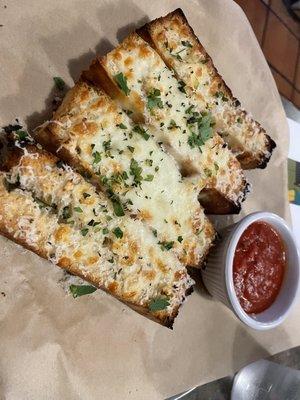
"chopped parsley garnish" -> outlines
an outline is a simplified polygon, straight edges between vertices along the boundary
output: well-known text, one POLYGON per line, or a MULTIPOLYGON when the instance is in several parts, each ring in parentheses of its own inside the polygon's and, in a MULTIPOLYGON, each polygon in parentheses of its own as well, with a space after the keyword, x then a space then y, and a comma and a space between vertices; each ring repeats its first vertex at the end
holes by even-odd
POLYGON ((92 155, 94 159, 93 160, 93 164, 96 164, 100 162, 101 160, 101 154, 97 151, 95 151, 92 155))
POLYGON ((134 180, 134 182, 137 186, 138 185, 142 182, 143 178, 141 174, 142 174, 142 169, 139 165, 137 161, 135 159, 131 159, 130 168, 130 175, 132 175, 134 180))
POLYGON ((201 146, 203 146, 207 140, 211 138, 213 134, 213 130, 212 128, 213 122, 211 114, 202 115, 196 112, 194 112, 191 118, 187 121, 191 134, 188 138, 188 143, 192 149, 193 148, 198 147, 201 152, 201 146))
POLYGON ((123 208, 123 207, 119 198, 117 195, 113 194, 113 196, 111 198, 112 203, 115 215, 119 217, 124 216, 125 214, 123 208))
POLYGON ((186 85, 184 81, 181 80, 179 81, 178 82, 179 85, 178 88, 182 93, 186 93, 185 88, 186 85))
POLYGON ((215 95, 217 98, 221 98, 223 101, 227 102, 228 100, 228 99, 224 94, 222 91, 218 91, 220 92, 216 92, 215 95))
POLYGON ((133 131, 141 135, 146 141, 148 140, 150 136, 146 131, 145 129, 144 129, 140 126, 136 125, 133 129, 133 131))
POLYGON ((155 175, 149 174, 145 176, 147 177, 144 178, 145 181, 150 181, 151 182, 153 180, 154 176, 155 175))
POLYGON ((134 151, 134 147, 130 146, 127 146, 127 147, 132 154, 134 151))
POLYGON ((161 93, 159 89, 154 89, 150 91, 147 96, 147 105, 150 110, 154 109, 155 108, 163 108, 163 103, 160 97, 161 93))
POLYGON ((87 199, 85 198, 92 196, 88 193, 84 192, 83 195, 84 199, 87 199))
POLYGON ((182 58, 179 53, 182 51, 184 50, 179 51, 179 52, 175 54, 170 54, 179 60, 180 61, 182 61, 182 58))
POLYGON ((104 151, 107 153, 108 152, 111 150, 111 140, 107 140, 109 141, 104 141, 103 144, 104 151))
POLYGON ((115 125, 121 129, 127 129, 127 126, 122 123, 115 125))
POLYGON ((237 121, 240 125, 242 123, 242 119, 243 118, 239 117, 238 116, 237 121))
POLYGON ((79 213, 83 213, 83 210, 79 207, 74 207, 74 211, 78 212, 79 213))
POLYGON ((185 112, 187 114, 191 114, 194 107, 194 105, 192 105, 188 107, 185 112))
POLYGON ((39 199, 35 199, 35 200, 38 205, 40 209, 44 208, 48 206, 47 204, 39 199))
POLYGON ((149 310, 152 311, 158 311, 166 309, 170 304, 169 299, 164 297, 159 298, 153 299, 152 299, 149 304, 149 310))
POLYGON ((124 92, 126 96, 130 93, 130 90, 127 85, 127 78, 124 76, 122 72, 121 72, 116 75, 115 76, 114 78, 120 89, 124 92))
POLYGON ((177 125, 175 121, 176 120, 171 119, 171 120, 168 127, 169 130, 177 128, 179 128, 181 127, 177 125))
POLYGON ((178 236, 178 238, 177 239, 180 244, 183 240, 183 237, 182 236, 178 236))
POLYGON ((89 294, 90 294, 96 291, 97 289, 96 287, 89 285, 70 285, 69 289, 72 294, 74 298, 89 294))
POLYGON ((160 240, 158 243, 161 247, 162 250, 170 250, 172 247, 173 249, 174 241, 165 242, 167 241, 160 242, 160 240))
POLYGON ((159 166, 156 166, 155 168, 155 172, 158 172, 159 168, 159 166))
POLYGON ((108 234, 109 232, 110 231, 106 228, 103 228, 102 233, 104 234, 108 234))
POLYGON ((153 160, 151 159, 146 159, 145 162, 145 164, 151 167, 153 164, 153 160))
POLYGON ((157 236, 157 230, 156 229, 152 229, 153 234, 156 238, 157 236))
POLYGON ((122 238, 123 236, 123 231, 118 227, 116 227, 113 231, 113 232, 117 238, 122 238))
POLYGON ((64 162, 61 160, 57 161, 56 164, 57 168, 62 168, 64 166, 64 162))
POLYGON ((19 141, 23 141, 27 139, 28 135, 29 134, 25 131, 23 130, 20 130, 16 131, 16 133, 17 137, 18 135, 18 139, 19 141))
POLYGON ((64 80, 60 77, 53 77, 54 82, 57 89, 61 91, 64 90, 65 86, 65 84, 64 80))
POLYGON ((88 228, 85 228, 81 229, 81 232, 82 236, 86 236, 88 232, 89 229, 88 228))
POLYGON ((66 206, 63 208, 62 215, 63 219, 67 219, 71 217, 72 215, 71 207, 70 206, 66 206))
POLYGON ((193 47, 191 43, 188 41, 181 41, 181 44, 186 47, 191 48, 193 47))
MULTIPOLYGON (((117 172, 111 175, 110 180, 110 185, 113 186, 114 184, 121 185, 124 183, 124 181, 128 179, 129 178, 127 172, 125 171, 121 172, 117 172)), ((125 186, 129 186, 126 183, 125 184, 125 186)))

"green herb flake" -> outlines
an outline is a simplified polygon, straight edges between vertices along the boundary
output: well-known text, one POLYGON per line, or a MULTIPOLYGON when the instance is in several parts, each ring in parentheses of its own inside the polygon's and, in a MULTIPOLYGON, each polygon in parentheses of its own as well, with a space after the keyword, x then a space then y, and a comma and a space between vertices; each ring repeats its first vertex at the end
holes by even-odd
POLYGON ((84 228, 80 230, 82 231, 81 232, 82 236, 86 236, 89 230, 88 228, 84 228))
POLYGON ((188 143, 192 149, 193 148, 198 147, 201 152, 201 146, 203 146, 207 140, 213 136, 213 120, 211 114, 201 115, 195 111, 189 120, 188 119, 188 124, 191 134, 188 138, 188 143))
POLYGON ((104 228, 103 227, 102 232, 104 235, 109 233, 109 230, 107 228, 104 228))
POLYGON ((111 140, 107 140, 109 141, 104 141, 102 145, 103 145, 104 151, 107 152, 110 150, 111 150, 111 140))
POLYGON ((170 304, 169 299, 164 297, 162 297, 160 298, 152 299, 149 304, 149 310, 155 312, 153 311, 158 311, 166 309, 170 304))
POLYGON ((153 234, 156 238, 157 236, 157 230, 156 229, 152 229, 153 234))
POLYGON ((178 81, 179 86, 178 87, 179 91, 181 91, 181 92, 186 94, 185 88, 186 84, 184 81, 180 80, 181 81, 178 81))
POLYGON ((118 227, 117 227, 113 230, 113 234, 114 233, 116 237, 121 239, 123 236, 123 231, 118 227))
POLYGON ((238 116, 237 121, 240 125, 242 123, 242 119, 243 118, 239 117, 238 116))
POLYGON ((142 177, 142 169, 139 165, 137 161, 135 159, 131 159, 130 168, 130 175, 132 175, 134 179, 134 183, 138 185, 142 182, 143 178, 142 177))
POLYGON ((215 171, 217 172, 219 170, 219 166, 215 161, 214 163, 215 171))
POLYGON ((97 151, 95 151, 92 155, 94 159, 93 160, 93 164, 98 164, 101 160, 101 154, 97 151))
POLYGON ((150 174, 146 175, 147 176, 143 179, 146 181, 150 181, 149 182, 153 181, 154 175, 150 174))
POLYGON ((195 105, 192 105, 188 107, 185 112, 187 114, 191 114, 193 110, 194 106, 195 105))
POLYGON ((167 241, 160 242, 159 240, 158 244, 160 245, 162 250, 169 250, 173 248, 174 242, 174 241, 165 242, 167 241))
POLYGON ((153 89, 148 93, 147 98, 147 108, 148 106, 149 110, 153 110, 154 108, 158 108, 162 109, 163 107, 163 103, 160 97, 161 93, 159 89, 153 89))
POLYGON ((65 220, 71 217, 72 215, 71 207, 69 206, 65 206, 62 211, 62 216, 64 220, 65 218, 65 220))
POLYGON ((121 129, 125 129, 123 130, 127 129, 127 126, 122 123, 115 125, 121 129))
POLYGON ((133 153, 135 149, 135 148, 131 146, 127 146, 127 147, 131 153, 133 153))
POLYGON ((182 236, 178 236, 178 238, 177 239, 180 244, 183 240, 183 237, 182 236))
POLYGON ((120 217, 125 215, 122 205, 119 199, 112 199, 112 201, 114 212, 116 216, 120 217))
POLYGON ((84 192, 83 195, 84 199, 85 199, 91 196, 91 194, 84 192))
POLYGON ((79 213, 83 213, 83 209, 82 211, 81 207, 74 207, 74 211, 78 212, 79 213))
POLYGON ((18 136, 18 140, 21 141, 23 141, 27 139, 28 137, 28 133, 26 131, 22 130, 18 130, 17 132, 16 130, 16 135, 18 136))
POLYGON ((35 201, 38 205, 40 209, 46 208, 48 205, 44 202, 38 199, 35 199, 35 201))
POLYGON ((150 136, 146 131, 145 129, 144 129, 140 126, 136 125, 133 129, 133 131, 141 135, 146 141, 148 140, 150 136))
POLYGON ((145 162, 146 165, 152 167, 153 164, 153 160, 151 159, 146 159, 145 162))
POLYGON ((130 90, 127 85, 127 79, 123 74, 122 72, 121 72, 114 76, 114 78, 115 80, 120 89, 124 92, 126 96, 130 93, 130 90))
POLYGON ((96 287, 89 285, 70 285, 69 289, 74 298, 76 298, 85 295, 90 294, 96 291, 97 289, 96 287))
POLYGON ((177 125, 174 119, 171 119, 170 123, 169 124, 168 129, 171 130, 176 128, 180 128, 181 127, 177 125))
POLYGON ((64 162, 61 160, 57 161, 56 164, 57 168, 62 168, 64 166, 64 162))
POLYGON ((54 82, 57 89, 61 91, 63 91, 65 87, 65 83, 63 79, 60 77, 53 77, 54 82))
POLYGON ((191 43, 188 41, 181 41, 181 44, 186 47, 191 48, 193 47, 191 43))

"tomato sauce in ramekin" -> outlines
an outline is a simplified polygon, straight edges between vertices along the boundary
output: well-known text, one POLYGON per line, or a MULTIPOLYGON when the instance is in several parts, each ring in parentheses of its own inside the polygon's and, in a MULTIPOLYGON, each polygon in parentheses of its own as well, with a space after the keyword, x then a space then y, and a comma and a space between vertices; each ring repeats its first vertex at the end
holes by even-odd
POLYGON ((258 314, 270 307, 275 300, 281 288, 286 267, 286 253, 284 243, 278 232, 269 224, 265 222, 259 221, 251 224, 243 233, 240 238, 236 247, 233 264, 233 279, 236 294, 242 307, 247 314, 258 314))

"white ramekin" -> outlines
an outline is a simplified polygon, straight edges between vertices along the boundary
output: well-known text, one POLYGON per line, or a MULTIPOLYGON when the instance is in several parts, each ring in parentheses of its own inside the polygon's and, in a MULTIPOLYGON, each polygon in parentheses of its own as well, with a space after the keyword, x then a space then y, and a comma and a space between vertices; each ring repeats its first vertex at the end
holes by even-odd
POLYGON ((281 324, 286 317, 298 296, 300 276, 299 269, 299 255, 293 235, 290 229, 284 220, 275 214, 267 212, 257 212, 247 216, 237 223, 226 228, 220 232, 221 239, 217 243, 208 258, 206 267, 202 272, 202 276, 204 283, 210 294, 230 308, 241 321, 250 327, 259 330, 265 330, 273 328, 281 324), (281 289, 275 301, 268 309, 261 313, 257 314, 248 314, 244 311, 239 302, 235 292, 233 280, 233 260, 236 247, 240 237, 247 227, 255 221, 265 221, 274 227, 281 236, 285 244, 287 256, 287 265, 281 289))

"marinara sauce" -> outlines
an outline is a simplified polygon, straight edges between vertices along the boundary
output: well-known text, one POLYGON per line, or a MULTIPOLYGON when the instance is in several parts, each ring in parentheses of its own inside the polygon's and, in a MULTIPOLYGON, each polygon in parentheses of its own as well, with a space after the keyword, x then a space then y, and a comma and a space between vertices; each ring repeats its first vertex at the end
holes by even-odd
POLYGON ((239 239, 235 252, 233 264, 233 278, 235 290, 240 303, 245 312, 250 313, 259 313, 271 306, 279 292, 282 283, 286 265, 286 254, 283 240, 276 230, 268 223, 259 221, 252 224, 246 229, 239 239))

